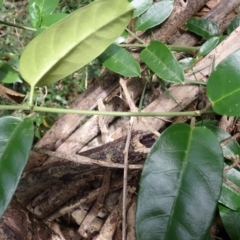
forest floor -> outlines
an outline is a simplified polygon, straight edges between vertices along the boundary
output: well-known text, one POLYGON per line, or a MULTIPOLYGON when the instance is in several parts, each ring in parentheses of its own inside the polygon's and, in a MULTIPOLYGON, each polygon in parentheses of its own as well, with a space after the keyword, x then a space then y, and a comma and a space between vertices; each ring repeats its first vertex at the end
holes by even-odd
MULTIPOLYGON (((0 234, 6 230, 7 226, 15 226, 15 236, 7 239, 62 239, 71 240, 86 239, 105 240, 110 239, 121 240, 123 225, 127 227, 126 240, 136 240, 134 226, 138 186, 142 167, 148 152, 161 132, 173 123, 182 122, 190 123, 191 118, 185 117, 143 118, 131 125, 133 120, 127 117, 108 117, 98 116, 88 117, 76 115, 63 115, 57 119, 54 116, 54 123, 41 139, 37 140, 14 198, 3 218, 0 234), (129 169, 127 176, 124 176, 124 160, 128 152, 129 169), (131 135, 129 146, 125 148, 128 134, 131 135), (123 190, 123 183, 127 183, 127 196, 123 190), (124 211, 126 215, 123 219, 124 211)), ((129 78, 123 81, 120 76, 103 68, 100 76, 89 80, 87 90, 80 94, 72 92, 73 96, 67 97, 72 100, 71 108, 91 110, 96 109, 106 111, 138 111, 138 106, 143 89, 147 86, 143 106, 144 112, 180 111, 179 106, 161 86, 153 77, 151 85, 146 85, 147 78, 129 78)), ((138 32, 139 37, 149 41, 153 38, 174 45, 200 46, 203 42, 200 37, 187 31, 184 26, 187 20, 192 16, 209 19, 216 23, 223 33, 231 20, 237 15, 240 1, 210 0, 189 1, 176 0, 173 13, 164 23, 154 29, 151 36, 148 32, 138 32)), ((203 98, 205 91, 197 86, 174 86, 169 88, 171 95, 188 111, 198 110, 199 105, 208 100, 203 98)), ((223 226, 217 213, 210 232, 213 239, 230 239, 223 226)), ((223 117, 218 119, 220 127, 233 135, 239 131, 239 122, 232 118, 223 117)), ((206 81, 208 74, 204 71, 195 75, 198 80, 206 81)), ((209 59, 199 59, 199 66, 204 66, 209 59)), ((177 53, 175 58, 180 59, 187 55, 177 53)), ((130 38, 125 41, 129 43, 134 41, 130 38)), ((133 55, 138 59, 138 53, 134 52, 133 55)), ((223 48, 223 52, 228 50, 223 48)))

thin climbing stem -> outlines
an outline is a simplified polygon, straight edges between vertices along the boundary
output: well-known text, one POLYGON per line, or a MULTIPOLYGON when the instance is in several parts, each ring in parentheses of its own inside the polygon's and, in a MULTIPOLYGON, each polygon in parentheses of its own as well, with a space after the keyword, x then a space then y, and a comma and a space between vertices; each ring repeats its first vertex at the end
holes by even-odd
POLYGON ((33 31, 36 31, 36 29, 29 27, 13 23, 11 23, 3 21, 0 20, 0 24, 2 24, 8 26, 15 27, 21 29, 33 31))
MULTIPOLYGON (((185 46, 177 45, 166 45, 170 51, 181 52, 191 52, 198 51, 200 47, 185 46)), ((149 45, 148 44, 142 43, 143 44, 135 43, 133 44, 119 44, 117 45, 121 47, 132 48, 145 48, 149 45)))
POLYGON ((130 29, 126 28, 126 31, 129 33, 136 39, 141 43, 144 44, 146 44, 143 40, 139 38, 136 34, 131 31, 130 29))
POLYGON ((0 110, 29 110, 37 112, 49 112, 53 113, 72 114, 77 114, 93 116, 93 115, 104 116, 116 116, 129 117, 133 116, 140 117, 165 117, 186 116, 194 116, 211 115, 215 115, 217 114, 213 111, 206 111, 205 109, 201 110, 192 111, 180 112, 124 112, 108 111, 86 110, 67 109, 59 108, 53 108, 34 106, 12 105, 0 105, 0 110))

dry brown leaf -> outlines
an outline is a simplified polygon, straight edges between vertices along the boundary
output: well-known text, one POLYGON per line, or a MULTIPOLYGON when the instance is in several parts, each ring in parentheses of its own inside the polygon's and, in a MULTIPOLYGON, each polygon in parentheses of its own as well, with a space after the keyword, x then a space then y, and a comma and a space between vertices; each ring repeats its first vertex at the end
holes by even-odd
POLYGON ((25 97, 25 95, 17 92, 5 87, 4 86, 0 84, 0 97, 7 99, 13 103, 21 103, 25 97))

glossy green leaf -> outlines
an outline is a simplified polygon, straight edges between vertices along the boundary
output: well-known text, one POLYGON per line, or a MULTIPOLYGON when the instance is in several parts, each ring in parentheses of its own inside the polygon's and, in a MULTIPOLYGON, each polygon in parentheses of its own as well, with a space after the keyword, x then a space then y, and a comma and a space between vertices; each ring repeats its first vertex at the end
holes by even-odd
POLYGON ((199 127, 192 128, 186 124, 175 124, 166 129, 155 143, 147 157, 141 176, 136 215, 136 235, 138 240, 157 240, 162 239, 166 240, 181 239, 205 239, 208 233, 215 211, 220 193, 222 181, 223 161, 223 156, 221 147, 215 135, 209 130, 199 127))
MULTIPOLYGON (((229 158, 227 157, 235 158, 238 156, 240 156, 240 147, 237 141, 235 140, 233 140, 222 146, 224 157, 229 158)), ((207 125, 206 128, 210 130, 215 134, 219 141, 220 142, 225 140, 232 136, 231 135, 218 127, 214 126, 207 125)))
POLYGON ((29 4, 28 8, 30 20, 32 27, 37 28, 39 28, 41 24, 42 18, 41 12, 39 6, 34 2, 30 4, 29 4))
POLYGON ((29 0, 29 5, 32 5, 34 2, 39 8, 41 16, 48 15, 52 13, 58 5, 59 4, 59 0, 29 0))
POLYGON ((221 219, 223 223, 225 229, 232 240, 235 240, 240 239, 240 212, 238 211, 234 211, 224 206, 219 204, 219 206, 218 206, 221 219))
POLYGON ((33 140, 33 135, 34 131, 32 121, 28 118, 21 120, 15 117, 8 116, 0 118, 0 217, 6 209, 15 191, 21 175, 28 158, 31 148, 33 140))
POLYGON ((199 127, 214 126, 218 124, 218 120, 208 119, 205 119, 201 120, 195 123, 196 128, 198 126, 199 127))
POLYGON ((219 37, 219 44, 223 41, 229 36, 227 35, 223 35, 219 37))
POLYGON ((236 28, 240 26, 240 16, 236 16, 238 17, 235 17, 228 27, 227 30, 227 34, 230 35, 236 28))
MULTIPOLYGON (((233 210, 240 210, 240 172, 233 168, 232 169, 228 169, 224 174, 224 179, 223 181, 221 194, 219 200, 219 202, 233 210), (239 187, 239 191, 237 190, 239 187)), ((238 158, 239 155, 240 157, 240 147, 237 141, 233 140, 222 146, 224 157, 234 159, 238 158)), ((232 136, 220 128, 213 126, 208 126, 205 128, 207 128, 213 132, 217 137, 220 143, 221 142, 232 136)), ((224 169, 226 170, 229 166, 225 164, 224 169)))
POLYGON ((240 88, 240 73, 239 69, 240 61, 240 49, 225 58, 216 68, 211 74, 208 80, 207 87, 207 95, 212 105, 214 111, 220 115, 235 116, 240 116, 240 104, 239 100, 240 88))
POLYGON ((227 165, 225 165, 224 169, 226 172, 223 177, 224 177, 223 181, 221 194, 218 202, 233 210, 235 210, 240 211, 240 172, 237 170, 233 168, 229 168, 229 166, 227 165))
POLYGON ((179 83, 180 82, 184 82, 184 75, 183 70, 171 52, 162 42, 156 41, 152 41, 148 46, 147 48, 143 50, 140 54, 140 59, 155 73, 161 78, 166 81, 171 82, 179 83))
POLYGON ((184 58, 178 61, 180 66, 183 68, 181 69, 185 69, 189 68, 194 65, 196 61, 195 59, 191 57, 186 57, 188 58, 184 58))
POLYGON ((68 16, 68 14, 64 13, 52 13, 54 14, 44 16, 43 20, 42 21, 41 28, 46 28, 59 21, 68 16))
POLYGON ((8 64, 2 61, 0 61, 0 82, 5 83, 9 83, 7 84, 11 83, 20 82, 22 81, 20 80, 17 72, 8 64))
POLYGON ((153 1, 154 0, 133 0, 131 3, 131 4, 134 8, 135 9, 133 15, 133 17, 137 17, 143 13, 152 5, 153 1))
POLYGON ((209 39, 201 46, 201 47, 198 53, 199 56, 204 56, 208 54, 210 52, 219 44, 220 40, 220 38, 218 37, 213 37, 209 39))
POLYGON ((201 36, 206 39, 208 39, 215 36, 219 36, 220 32, 218 26, 214 23, 211 21, 207 19, 202 19, 190 18, 186 24, 186 28, 192 32, 196 33, 196 34, 201 36))
POLYGON ((135 26, 136 30, 146 30, 160 24, 168 18, 171 13, 173 9, 173 7, 174 1, 168 0, 170 1, 164 0, 161 1, 154 4, 141 16, 137 19, 136 24, 135 26))
POLYGON ((116 0, 112 1, 106 0, 98 0, 74 12, 62 20, 54 24, 47 29, 30 42, 25 49, 20 59, 20 71, 23 78, 32 86, 43 86, 57 81, 67 76, 85 65, 94 59, 99 55, 112 43, 120 36, 131 19, 133 10, 132 7, 127 0, 116 0))
POLYGON ((111 44, 99 57, 99 61, 106 67, 112 71, 124 76, 129 77, 140 76, 140 67, 138 63, 128 51, 121 47, 115 44, 111 44))

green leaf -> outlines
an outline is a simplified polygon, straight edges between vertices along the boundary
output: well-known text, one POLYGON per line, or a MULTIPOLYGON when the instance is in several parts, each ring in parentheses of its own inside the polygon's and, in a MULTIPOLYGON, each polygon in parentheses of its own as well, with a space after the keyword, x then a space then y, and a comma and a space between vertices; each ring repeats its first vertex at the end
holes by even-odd
POLYGON ((234 211, 224 206, 219 204, 218 206, 221 219, 223 223, 225 229, 232 240, 235 240, 240 239, 240 212, 238 211, 234 211))
MULTIPOLYGON (((223 181, 221 194, 219 200, 219 202, 233 210, 240 210, 240 172, 233 168, 227 170, 224 174, 224 181, 223 181), (239 191, 237 190, 239 187, 239 191)), ((226 144, 222 147, 224 156, 225 157, 227 158, 238 159, 238 156, 240 156, 240 147, 237 141, 236 140, 232 140, 226 144)), ((213 132, 217 137, 219 141, 220 142, 225 140, 232 136, 231 135, 223 130, 217 127, 213 126, 209 126, 205 127, 207 128, 213 132)), ((224 169, 226 170, 229 166, 225 164, 224 169)))
POLYGON ((41 28, 46 28, 68 16, 68 14, 64 13, 52 13, 54 14, 44 16, 41 26, 41 28))
POLYGON ((0 8, 2 6, 5 0, 0 0, 0 8))
POLYGON ((200 127, 210 126, 214 126, 218 124, 218 120, 208 119, 205 119, 201 120, 195 123, 196 128, 197 126, 200 127))
POLYGON ((127 38, 129 36, 127 32, 125 31, 121 34, 122 35, 118 37, 114 42, 115 44, 119 44, 124 42, 127 38))
POLYGON ((0 118, 0 218, 6 209, 15 191, 19 181, 21 175, 28 158, 31 148, 33 140, 33 135, 34 131, 33 127, 32 120, 28 118, 21 120, 15 117, 8 116, 0 118))
POLYGON ((228 27, 227 30, 227 34, 230 35, 236 28, 240 26, 240 16, 236 16, 238 17, 235 17, 228 27))
POLYGON ((146 30, 160 24, 168 18, 171 13, 173 9, 173 7, 174 1, 170 1, 164 0, 161 1, 154 4, 141 16, 137 19, 136 24, 135 26, 136 30, 146 30))
POLYGON ((184 74, 182 69, 178 62, 175 58, 171 52, 162 42, 156 41, 152 41, 148 46, 147 48, 143 50, 140 54, 140 59, 155 73, 161 78, 166 81, 171 82, 179 83, 180 82, 184 82, 184 74))
POLYGON ((20 80, 17 72, 8 64, 2 61, 0 61, 0 82, 9 84, 10 83, 21 82, 21 80, 20 80))
POLYGON ((39 6, 34 2, 31 4, 29 4, 28 8, 30 20, 32 27, 37 28, 39 28, 41 24, 42 18, 41 12, 39 6))
POLYGON ((209 39, 201 46, 201 47, 198 53, 199 56, 204 56, 208 54, 210 52, 218 45, 220 41, 220 37, 213 37, 209 39))
POLYGON ((194 65, 196 61, 195 59, 191 57, 186 57, 188 58, 184 58, 178 61, 179 63, 179 64, 183 70, 189 68, 194 65))
POLYGON ((240 104, 239 100, 240 88, 240 74, 239 70, 240 60, 240 50, 237 51, 228 56, 221 62, 219 64, 216 68, 211 74, 208 80, 207 87, 207 95, 212 105, 214 111, 220 115, 235 116, 240 116, 240 104))
POLYGON ((23 78, 32 86, 43 86, 57 81, 69 75, 82 67, 94 59, 99 55, 112 43, 121 35, 131 19, 133 10, 130 4, 125 0, 116 0, 112 1, 106 0, 98 0, 74 12, 62 20, 52 25, 47 29, 31 41, 25 49, 20 59, 20 71, 23 78))
MULTIPOLYGON (((224 157, 228 158, 229 157, 233 158, 237 158, 237 156, 240 156, 240 147, 237 141, 235 140, 233 140, 222 146, 224 157)), ((231 135, 218 127, 214 126, 207 125, 206 128, 210 130, 215 134, 219 141, 220 142, 225 140, 232 136, 231 135)))
POLYGON ((98 57, 99 61, 106 67, 112 71, 124 76, 129 77, 140 76, 140 67, 138 63, 128 51, 123 48, 116 45, 117 44, 112 44, 98 57))
POLYGON ((47 0, 29 0, 29 5, 32 5, 34 2, 39 8, 41 16, 48 15, 52 13, 58 5, 59 4, 59 0, 49 0, 51 1, 47 0))
POLYGON ((226 164, 224 170, 227 172, 225 173, 224 174, 224 181, 223 181, 221 194, 218 202, 233 210, 235 210, 240 211, 240 172, 237 170, 233 168, 229 168, 228 164, 227 166, 226 164))
POLYGON ((215 36, 219 36, 220 32, 218 26, 214 23, 211 21, 206 19, 202 19, 190 18, 186 24, 187 25, 185 25, 187 29, 201 36, 206 39, 208 39, 215 36))
POLYGON ((135 11, 134 9, 133 17, 137 17, 147 10, 152 4, 153 2, 153 0, 133 0, 131 3, 131 5, 134 7, 135 11))
POLYGON ((166 240, 181 239, 205 239, 208 233, 215 211, 221 188, 223 165, 223 156, 221 147, 217 139, 212 132, 206 129, 199 127, 191 128, 188 124, 179 123, 171 126, 163 132, 159 139, 155 143, 147 157, 141 176, 136 215, 136 235, 138 240, 155 240, 162 239, 166 240))
POLYGON ((219 44, 223 41, 228 37, 227 35, 223 35, 219 37, 219 44))

